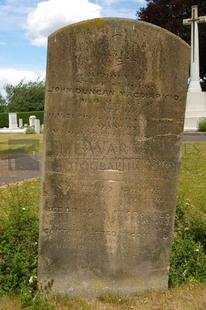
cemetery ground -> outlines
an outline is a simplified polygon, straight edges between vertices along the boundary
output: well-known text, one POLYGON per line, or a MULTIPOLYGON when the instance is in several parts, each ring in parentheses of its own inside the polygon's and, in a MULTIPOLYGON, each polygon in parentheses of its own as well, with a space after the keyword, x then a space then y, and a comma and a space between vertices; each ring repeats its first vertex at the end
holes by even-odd
MULTIPOLYGON (((29 180, 16 184, 12 184, 0 187, 0 310, 14 310, 23 308, 33 310, 37 309, 48 310, 54 309, 61 310, 67 309, 86 310, 94 309, 101 310, 115 310, 132 309, 141 310, 158 309, 185 310, 206 309, 206 202, 206 193, 205 189, 206 181, 206 142, 191 142, 182 144, 181 166, 174 238, 172 250, 169 290, 157 292, 148 292, 129 297, 104 295, 95 300, 89 300, 77 298, 55 296, 51 298, 48 294, 50 292, 37 293, 36 285, 38 238, 38 228, 40 185, 40 179, 29 180)), ((6 154, 6 136, 4 143, 0 143, 0 154, 6 154)))
POLYGON ((1 134, 0 141, 0 159, 6 159, 8 158, 8 154, 11 156, 15 157, 16 154, 19 153, 22 148, 23 148, 24 153, 28 152, 29 154, 31 145, 30 143, 26 144, 25 142, 27 141, 29 142, 31 140, 36 140, 40 143, 38 143, 38 149, 35 151, 40 151, 42 148, 42 134, 36 135, 38 134, 33 135, 27 134, 29 135, 15 134, 1 134), (9 146, 9 149, 8 147, 9 141, 11 141, 12 140, 26 140, 20 144, 14 144, 9 146))

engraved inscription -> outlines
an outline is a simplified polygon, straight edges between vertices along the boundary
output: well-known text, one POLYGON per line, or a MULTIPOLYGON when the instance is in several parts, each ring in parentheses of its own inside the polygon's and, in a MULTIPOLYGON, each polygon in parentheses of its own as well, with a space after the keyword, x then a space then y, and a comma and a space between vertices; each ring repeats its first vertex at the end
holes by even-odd
POLYGON ((166 94, 154 93, 150 93, 135 91, 127 91, 121 90, 117 93, 113 90, 85 88, 74 88, 63 86, 53 86, 48 89, 47 90, 48 93, 63 93, 67 94, 84 95, 89 95, 106 96, 110 96, 119 95, 123 97, 133 98, 144 99, 171 99, 175 101, 177 101, 181 100, 180 96, 175 94, 166 94))
POLYGON ((131 20, 110 18, 82 22, 66 27, 50 36, 48 42, 47 78, 44 135, 45 133, 41 209, 39 261, 39 279, 40 285, 52 279, 52 291, 56 293, 90 297, 95 297, 102 293, 128 294, 147 289, 167 288, 170 246, 171 245, 178 181, 181 137, 184 119, 187 72, 188 47, 173 35, 149 24, 131 20))

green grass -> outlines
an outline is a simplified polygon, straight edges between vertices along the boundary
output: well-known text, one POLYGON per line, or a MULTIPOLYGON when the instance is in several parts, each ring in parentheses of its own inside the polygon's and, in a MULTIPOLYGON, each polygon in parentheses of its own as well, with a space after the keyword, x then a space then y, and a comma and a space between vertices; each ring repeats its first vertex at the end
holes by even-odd
POLYGON ((0 295, 4 294, 25 292, 25 288, 31 290, 35 288, 34 285, 30 285, 29 280, 32 276, 35 279, 37 272, 37 268, 38 232, 39 230, 38 225, 39 203, 40 183, 39 185, 40 180, 33 180, 18 184, 0 188, 0 295))
POLYGON ((0 159, 9 158, 7 157, 12 157, 12 158, 16 156, 20 153, 28 153, 33 151, 34 149, 34 145, 31 143, 26 143, 27 142, 36 140, 37 144, 37 146, 35 146, 35 150, 37 151, 41 151, 42 149, 42 142, 43 136, 42 134, 36 135, 38 134, 32 135, 12 134, 0 134, 0 159), (11 144, 11 140, 15 141, 16 139, 17 144, 11 144), (26 142, 25 141, 21 140, 26 140, 26 142))
POLYGON ((179 195, 184 197, 185 201, 187 200, 189 204, 201 210, 206 214, 206 143, 196 142, 192 143, 184 143, 182 146, 182 151, 181 166, 179 186, 179 195))
POLYGON ((171 260, 170 279, 169 284, 173 287, 185 283, 197 281, 203 282, 206 281, 206 190, 206 143, 194 142, 196 143, 185 143, 182 145, 181 160, 181 165, 179 183, 179 188, 175 221, 175 228, 173 240, 171 260))
POLYGON ((7 217, 14 205, 16 205, 15 206, 20 204, 24 207, 25 205, 29 207, 34 214, 35 214, 37 218, 39 214, 39 209, 40 187, 40 180, 41 179, 37 178, 35 179, 27 180, 22 182, 22 181, 15 184, 3 185, 5 186, 0 187, 0 217, 1 221, 4 221, 7 217))

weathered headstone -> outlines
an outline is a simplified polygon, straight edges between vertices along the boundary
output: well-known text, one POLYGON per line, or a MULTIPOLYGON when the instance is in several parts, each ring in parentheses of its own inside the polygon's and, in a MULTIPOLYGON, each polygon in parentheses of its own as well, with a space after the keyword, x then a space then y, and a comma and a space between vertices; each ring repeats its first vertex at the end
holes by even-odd
POLYGON ((17 113, 9 113, 9 129, 16 129, 18 128, 17 117, 17 113))
POLYGON ((125 19, 108 19, 91 20, 69 26, 50 36, 48 44, 47 85, 46 94, 44 167, 41 214, 38 281, 40 288, 50 287, 54 293, 58 293, 90 297, 106 292, 127 294, 148 289, 166 288, 168 284, 168 276, 171 241, 174 221, 180 158, 180 144, 183 128, 188 75, 189 49, 187 44, 172 34, 158 27, 143 22, 125 19))
POLYGON ((35 132, 36 134, 40 134, 40 120, 39 119, 35 119, 35 125, 34 123, 35 132))
POLYGON ((19 126, 20 128, 23 127, 23 119, 19 119, 19 126))
POLYGON ((29 117, 29 126, 35 126, 35 122, 36 116, 32 115, 29 117))

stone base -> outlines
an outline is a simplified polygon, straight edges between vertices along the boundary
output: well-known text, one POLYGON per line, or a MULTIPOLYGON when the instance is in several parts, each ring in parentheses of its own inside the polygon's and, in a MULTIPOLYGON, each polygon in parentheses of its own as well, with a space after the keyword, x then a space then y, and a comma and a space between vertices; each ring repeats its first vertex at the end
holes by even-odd
POLYGON ((26 128, 22 129, 16 128, 18 129, 3 128, 1 129, 0 130, 0 134, 25 134, 26 132, 26 128))
POLYGON ((206 92, 188 92, 187 95, 186 111, 185 116, 184 131, 194 131, 198 130, 198 123, 203 120, 206 119, 206 92))
POLYGON ((51 276, 51 278, 39 276, 38 282, 39 290, 45 290, 45 286, 49 285, 51 290, 51 294, 55 294, 66 295, 75 297, 88 298, 95 298, 103 294, 126 295, 131 295, 150 290, 164 290, 168 288, 168 272, 169 268, 161 268, 157 270, 150 270, 149 265, 147 270, 143 269, 140 273, 137 269, 130 272, 126 272, 121 274, 101 275, 100 277, 96 274, 90 270, 80 270, 76 273, 71 273, 71 275, 58 274, 51 276))

